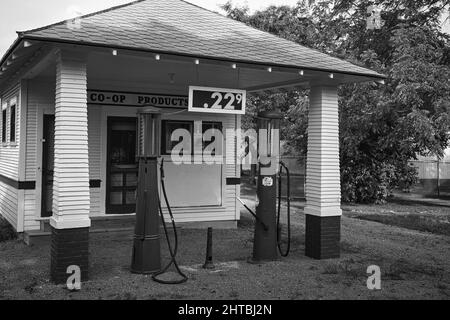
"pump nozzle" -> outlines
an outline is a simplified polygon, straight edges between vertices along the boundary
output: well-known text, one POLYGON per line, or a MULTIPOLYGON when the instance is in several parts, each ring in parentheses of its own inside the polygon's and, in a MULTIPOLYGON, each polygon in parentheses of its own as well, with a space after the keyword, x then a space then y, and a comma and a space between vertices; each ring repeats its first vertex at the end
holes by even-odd
POLYGON ((165 178, 164 165, 164 158, 161 159, 160 171, 161 175, 161 179, 164 179, 165 178))

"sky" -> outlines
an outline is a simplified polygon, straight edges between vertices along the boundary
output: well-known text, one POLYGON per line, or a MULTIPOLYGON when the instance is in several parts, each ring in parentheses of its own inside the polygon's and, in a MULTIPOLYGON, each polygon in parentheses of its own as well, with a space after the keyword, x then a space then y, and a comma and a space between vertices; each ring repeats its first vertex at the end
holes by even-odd
MULTIPOLYGON (((131 2, 131 0, 43 0, 36 1, 24 0, 16 0, 12 1, 0 0, 0 10, 2 17, 0 20, 0 57, 2 56, 17 37, 16 31, 23 31, 44 26, 53 23, 72 18, 79 15, 86 14, 105 9, 114 6, 131 2)), ((298 0, 232 0, 232 3, 239 6, 246 5, 253 11, 263 9, 271 4, 280 5, 295 5, 298 0)), ((220 5, 228 1, 226 0, 185 0, 214 11, 220 11, 220 5)), ((447 22, 447 29, 450 33, 450 21, 447 22)))
MULTIPOLYGON (((115 6, 131 2, 132 0, 43 0, 36 1, 24 0, 13 0, 15 1, 0 0, 0 11, 2 14, 0 21, 0 57, 2 56, 17 37, 16 31, 24 31, 44 26, 53 23, 72 18, 78 15, 87 14, 115 6)), ((252 11, 262 9, 272 4, 283 5, 295 5, 298 0, 232 0, 233 4, 238 5, 247 5, 252 11)), ((227 0, 189 0, 187 1, 214 11, 220 11, 220 5, 227 2, 227 0)))

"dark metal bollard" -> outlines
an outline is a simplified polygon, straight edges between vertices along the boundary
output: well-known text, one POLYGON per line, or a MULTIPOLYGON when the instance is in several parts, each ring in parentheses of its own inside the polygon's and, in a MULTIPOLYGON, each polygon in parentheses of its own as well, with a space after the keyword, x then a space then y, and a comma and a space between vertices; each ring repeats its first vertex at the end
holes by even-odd
POLYGON ((213 228, 209 227, 211 228, 208 228, 207 241, 207 247, 206 258, 205 263, 203 267, 205 269, 214 269, 215 267, 213 261, 212 242, 212 240, 213 228))

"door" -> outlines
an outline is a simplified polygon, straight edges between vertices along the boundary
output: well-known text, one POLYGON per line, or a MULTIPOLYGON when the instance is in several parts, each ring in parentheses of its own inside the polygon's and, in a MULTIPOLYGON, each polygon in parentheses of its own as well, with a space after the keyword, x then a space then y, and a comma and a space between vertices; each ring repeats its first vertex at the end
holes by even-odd
POLYGON ((137 118, 126 118, 110 117, 108 121, 107 179, 106 208, 106 214, 130 214, 136 212, 136 197, 138 173, 138 164, 136 158, 137 118))
POLYGON ((51 217, 52 215, 53 184, 54 166, 54 144, 55 122, 55 115, 44 115, 43 133, 43 137, 42 168, 42 188, 41 211, 41 217, 51 217))

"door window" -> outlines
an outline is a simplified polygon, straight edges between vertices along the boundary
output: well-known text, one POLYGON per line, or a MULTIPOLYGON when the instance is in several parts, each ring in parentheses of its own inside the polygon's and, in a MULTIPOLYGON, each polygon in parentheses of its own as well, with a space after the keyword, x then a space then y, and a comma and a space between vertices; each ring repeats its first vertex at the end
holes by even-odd
POLYGON ((136 118, 110 118, 108 122, 108 169, 107 214, 123 214, 134 213, 136 209, 136 197, 138 170, 138 166, 136 158, 136 143, 137 133, 136 118))

